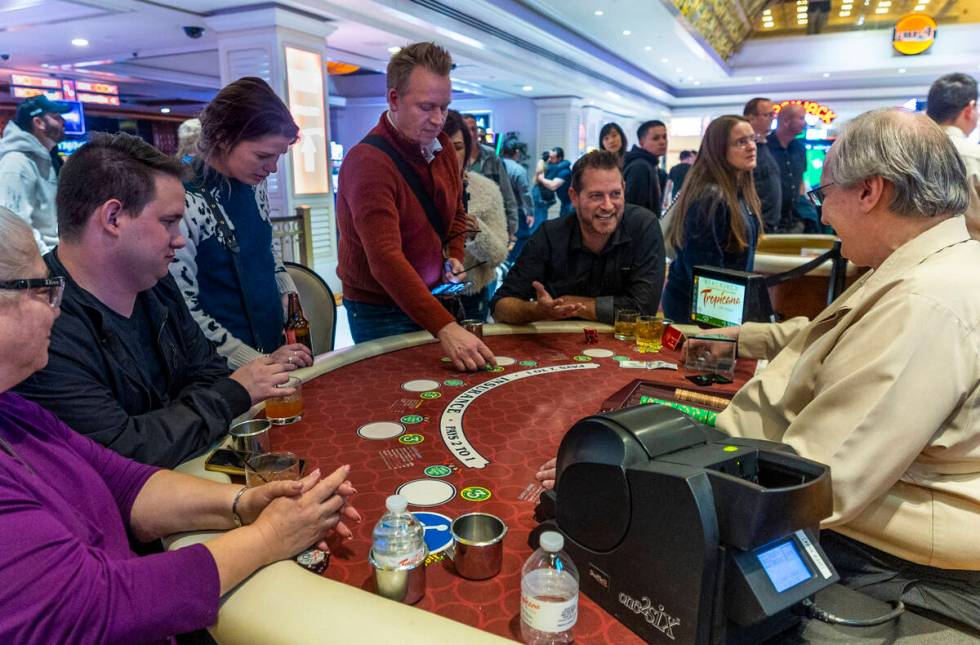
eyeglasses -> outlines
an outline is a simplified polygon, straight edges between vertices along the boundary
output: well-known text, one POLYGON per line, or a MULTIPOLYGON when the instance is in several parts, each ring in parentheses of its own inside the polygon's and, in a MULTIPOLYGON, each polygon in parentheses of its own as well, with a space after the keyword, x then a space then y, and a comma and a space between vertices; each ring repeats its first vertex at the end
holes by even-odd
POLYGON ((26 290, 29 296, 42 296, 53 309, 59 307, 62 300, 65 284, 65 277, 58 276, 50 278, 23 279, 8 281, 0 281, 0 289, 5 290, 26 290))
POLYGON ((834 181, 826 184, 816 186, 806 193, 807 198, 814 207, 821 207, 826 198, 825 191, 827 187, 834 185, 834 181))
POLYGON ((730 143, 730 147, 737 148, 753 148, 757 146, 753 135, 748 137, 742 137, 730 143))

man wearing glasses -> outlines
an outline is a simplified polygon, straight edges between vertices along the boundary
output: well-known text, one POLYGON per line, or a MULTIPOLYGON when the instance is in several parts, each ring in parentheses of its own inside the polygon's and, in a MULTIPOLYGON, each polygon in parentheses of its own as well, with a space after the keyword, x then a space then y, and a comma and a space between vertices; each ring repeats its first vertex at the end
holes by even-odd
POLYGON ((0 285, 0 289, 27 289, 62 311, 52 329, 48 364, 15 388, 18 393, 49 409, 70 427, 125 456, 146 463, 170 468, 207 449, 227 432, 228 424, 252 405, 287 390, 274 387, 286 381, 289 367, 264 356, 232 372, 195 323, 168 269, 176 250, 185 244, 178 224, 184 213, 183 165, 134 136, 97 134, 71 158, 62 171, 57 199, 61 244, 43 258, 52 277, 16 280, 0 285))
POLYGON ((834 514, 824 522, 821 542, 846 583, 885 600, 902 600, 980 629, 980 378, 980 242, 971 239, 962 215, 968 200, 963 164, 945 133, 927 117, 888 109, 866 113, 851 121, 829 151, 820 184, 807 195, 841 239, 843 256, 870 270, 813 321, 794 319, 781 324, 745 324, 737 334, 740 357, 770 359, 768 367, 744 386, 717 420, 717 426, 730 434, 786 442, 805 457, 830 465, 834 491, 834 514))
POLYGON ((362 142, 352 148, 342 166, 338 181, 337 217, 340 234, 337 272, 343 283, 344 304, 355 343, 425 329, 438 339, 457 370, 476 370, 494 362, 492 352, 480 339, 465 330, 432 292, 446 282, 464 282, 463 251, 466 222, 462 201, 463 187, 455 150, 443 130, 452 96, 450 73, 453 61, 446 50, 432 43, 413 43, 394 55, 387 66, 387 110, 362 142))
POLYGON ((747 102, 742 113, 752 126, 756 137, 757 151, 757 161, 753 174, 756 189, 761 205, 761 216, 766 234, 777 232, 781 220, 782 194, 780 170, 768 144, 768 139, 771 133, 774 111, 770 98, 756 97, 747 102))

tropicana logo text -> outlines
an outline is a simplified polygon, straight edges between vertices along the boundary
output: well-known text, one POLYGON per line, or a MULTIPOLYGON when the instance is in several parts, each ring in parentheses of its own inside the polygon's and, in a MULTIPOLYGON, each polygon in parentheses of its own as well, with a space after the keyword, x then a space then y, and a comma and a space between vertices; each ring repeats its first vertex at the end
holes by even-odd
POLYGON ((740 304, 740 300, 738 296, 729 293, 721 292, 713 293, 714 289, 708 288, 700 291, 702 301, 708 305, 736 305, 740 304))

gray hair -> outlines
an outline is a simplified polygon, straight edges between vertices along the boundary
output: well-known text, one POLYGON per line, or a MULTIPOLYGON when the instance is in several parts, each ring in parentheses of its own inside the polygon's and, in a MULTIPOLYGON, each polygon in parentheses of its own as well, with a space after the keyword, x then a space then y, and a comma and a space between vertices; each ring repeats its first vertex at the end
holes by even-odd
POLYGON ((826 163, 834 182, 844 187, 851 187, 868 178, 878 176, 892 184, 894 192, 889 208, 898 215, 930 217, 961 214, 969 204, 965 167, 954 146, 943 130, 925 115, 908 113, 894 108, 885 108, 867 112, 850 121, 835 143, 826 163))
MULTIPOLYGON (((31 228, 21 219, 8 209, 0 206, 0 280, 14 280, 23 278, 31 272, 39 256, 39 251, 31 228)), ((0 299, 7 299, 12 292, 0 290, 0 299)))

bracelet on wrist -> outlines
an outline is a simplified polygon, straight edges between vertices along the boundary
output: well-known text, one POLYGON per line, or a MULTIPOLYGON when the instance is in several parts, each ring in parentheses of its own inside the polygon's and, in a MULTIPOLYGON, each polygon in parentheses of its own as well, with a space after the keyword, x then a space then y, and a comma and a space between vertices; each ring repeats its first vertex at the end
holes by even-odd
POLYGON ((244 493, 248 490, 247 486, 244 486, 235 494, 231 508, 231 515, 236 527, 242 527, 244 523, 238 511, 238 505, 244 493))

